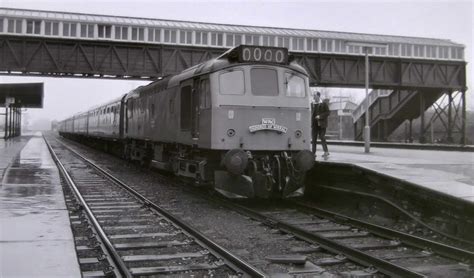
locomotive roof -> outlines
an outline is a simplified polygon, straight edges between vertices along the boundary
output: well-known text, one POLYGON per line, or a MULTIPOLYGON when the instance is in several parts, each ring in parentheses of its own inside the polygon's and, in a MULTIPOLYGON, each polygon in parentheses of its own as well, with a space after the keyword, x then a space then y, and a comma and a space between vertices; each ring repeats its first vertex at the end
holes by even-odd
MULTIPOLYGON (((263 65, 260 63, 238 63, 229 61, 225 56, 227 52, 222 55, 218 57, 205 62, 194 66, 187 69, 178 74, 169 76, 161 80, 155 81, 147 85, 139 87, 132 91, 127 95, 127 99, 130 98, 137 97, 143 93, 148 92, 148 89, 158 89, 159 92, 163 89, 174 87, 179 85, 183 81, 191 78, 197 76, 207 74, 227 68, 243 65, 263 65)), ((292 62, 287 65, 273 64, 263 64, 264 65, 268 65, 286 67, 290 69, 298 72, 305 75, 308 75, 305 69, 301 66, 295 62, 292 62)))

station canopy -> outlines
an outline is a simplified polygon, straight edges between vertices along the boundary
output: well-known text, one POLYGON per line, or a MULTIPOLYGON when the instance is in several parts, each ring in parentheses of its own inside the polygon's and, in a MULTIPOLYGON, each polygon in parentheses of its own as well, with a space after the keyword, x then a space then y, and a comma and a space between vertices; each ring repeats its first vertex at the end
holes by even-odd
POLYGON ((13 99, 16 107, 31 108, 43 108, 44 84, 42 83, 5 83, 0 85, 0 107, 4 107, 7 100, 11 103, 13 99))

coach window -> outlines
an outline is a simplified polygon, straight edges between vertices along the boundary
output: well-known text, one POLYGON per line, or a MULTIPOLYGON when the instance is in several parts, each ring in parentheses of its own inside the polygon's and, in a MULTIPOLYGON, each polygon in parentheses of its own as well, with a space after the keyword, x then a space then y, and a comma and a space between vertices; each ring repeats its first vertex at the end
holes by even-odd
POLYGON ((294 74, 295 73, 288 73, 288 72, 284 74, 286 75, 285 76, 286 96, 291 97, 305 97, 305 82, 303 78, 294 74))
POLYGON ((263 68, 252 68, 251 71, 251 89, 253 95, 262 96, 276 96, 279 94, 278 89, 278 84, 277 71, 273 69, 263 68))
POLYGON ((27 20, 26 23, 27 28, 26 29, 26 33, 29 34, 40 34, 41 30, 41 21, 39 20, 27 20))
POLYGON ((45 35, 52 35, 56 36, 59 35, 59 23, 57 22, 45 22, 45 35))
POLYGON ((241 70, 233 70, 220 74, 219 78, 220 92, 223 95, 243 95, 245 91, 244 72, 241 70))
POLYGON ((4 32, 4 28, 3 30, 4 26, 4 18, 0 17, 0 32, 4 32))

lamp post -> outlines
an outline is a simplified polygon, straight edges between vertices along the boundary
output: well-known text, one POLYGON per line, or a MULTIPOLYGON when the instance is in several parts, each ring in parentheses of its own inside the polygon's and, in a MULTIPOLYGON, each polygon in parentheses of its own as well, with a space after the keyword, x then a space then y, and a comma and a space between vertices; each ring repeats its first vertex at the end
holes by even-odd
MULTIPOLYGON (((346 44, 350 47, 355 48, 362 49, 365 55, 365 90, 366 94, 365 103, 365 116, 364 139, 364 143, 365 153, 370 153, 370 134, 369 111, 369 107, 370 103, 368 89, 369 91, 369 72, 370 68, 369 63, 369 50, 373 51, 377 54, 381 54, 385 55, 388 49, 388 45, 386 44, 369 43, 357 42, 349 42, 346 44), (375 52, 376 48, 379 52, 375 52)), ((357 51, 356 53, 361 53, 357 51)))
POLYGON ((364 48, 365 56, 365 93, 366 97, 365 102, 365 117, 364 138, 364 145, 365 153, 369 153, 370 151, 370 135, 369 114, 369 92, 368 94, 369 86, 369 59, 368 55, 369 51, 369 47, 366 46, 362 48, 364 48))

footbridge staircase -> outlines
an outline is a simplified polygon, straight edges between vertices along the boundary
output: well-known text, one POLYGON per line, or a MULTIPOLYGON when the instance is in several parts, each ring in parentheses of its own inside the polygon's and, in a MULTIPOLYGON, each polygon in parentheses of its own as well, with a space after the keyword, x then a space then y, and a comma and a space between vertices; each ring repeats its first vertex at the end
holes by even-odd
MULTIPOLYGON (((407 120, 412 120, 421 117, 423 123, 425 111, 430 107, 443 95, 443 91, 436 89, 420 89, 416 90, 372 90, 369 95, 369 121, 371 129, 371 141, 387 141, 388 136, 404 122, 407 120)), ((353 117, 355 140, 363 140, 363 133, 365 122, 366 100, 364 99, 360 105, 354 110, 353 117)))

